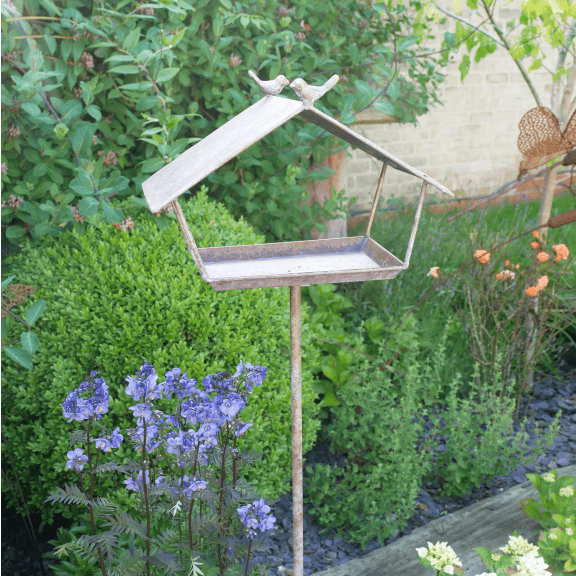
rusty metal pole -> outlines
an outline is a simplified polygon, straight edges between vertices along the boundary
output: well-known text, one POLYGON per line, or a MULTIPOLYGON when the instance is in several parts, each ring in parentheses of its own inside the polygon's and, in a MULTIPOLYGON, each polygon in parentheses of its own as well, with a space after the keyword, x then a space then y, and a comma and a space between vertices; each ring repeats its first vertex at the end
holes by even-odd
POLYGON ((292 482, 293 504, 293 540, 294 576, 303 576, 303 488, 302 483, 303 479, 302 468, 302 400, 301 377, 301 285, 296 286, 290 286, 290 332, 291 354, 291 413, 292 435, 292 482))

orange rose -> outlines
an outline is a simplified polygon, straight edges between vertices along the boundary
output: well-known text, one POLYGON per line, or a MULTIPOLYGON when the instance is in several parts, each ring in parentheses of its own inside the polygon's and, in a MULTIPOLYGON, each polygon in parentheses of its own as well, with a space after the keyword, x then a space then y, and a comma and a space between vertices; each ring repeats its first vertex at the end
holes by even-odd
POLYGON ((484 250, 478 250, 474 252, 474 257, 478 259, 480 262, 484 264, 488 262, 490 258, 490 253, 484 250))
POLYGON ((556 254, 555 261, 557 262, 561 260, 562 259, 567 259, 570 253, 567 247, 563 244, 558 244, 560 245, 553 245, 552 248, 553 250, 556 254))
POLYGON ((544 262, 548 260, 549 259, 549 255, 545 252, 539 252, 537 256, 537 258, 540 262, 544 262))
POLYGON ((548 277, 545 275, 538 279, 537 286, 537 290, 539 291, 546 287, 548 284, 548 277))

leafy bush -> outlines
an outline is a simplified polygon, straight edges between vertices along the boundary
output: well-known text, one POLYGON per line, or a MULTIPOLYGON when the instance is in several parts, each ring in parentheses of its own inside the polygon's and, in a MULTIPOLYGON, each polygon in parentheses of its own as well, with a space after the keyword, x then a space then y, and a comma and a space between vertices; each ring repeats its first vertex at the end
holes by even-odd
MULTIPOLYGON (((323 83, 336 70, 342 75, 341 81, 316 106, 349 124, 358 110, 372 106, 405 122, 416 122, 416 117, 427 112, 430 101, 439 102, 434 91, 444 78, 435 68, 447 65, 449 50, 438 61, 429 56, 413 59, 415 44, 421 45, 429 36, 428 19, 421 11, 416 22, 413 11, 421 6, 417 0, 388 6, 355 0, 322 4, 322 11, 306 0, 295 0, 289 9, 277 0, 168 1, 154 0, 142 5, 128 0, 108 5, 70 0, 61 7, 53 1, 24 0, 16 6, 2 2, 2 131, 7 137, 2 150, 2 227, 8 242, 17 245, 26 234, 38 240, 73 228, 81 235, 98 213, 111 223, 121 223, 125 216, 115 200, 130 197, 140 211, 147 211, 140 183, 191 146, 263 96, 246 73, 252 68, 264 80, 282 73, 293 79, 300 76, 315 84, 323 83), (405 61, 410 65, 409 74, 400 73, 398 63, 405 61)), ((307 196, 306 181, 326 179, 330 169, 311 170, 311 159, 318 161, 343 143, 314 126, 296 121, 283 126, 208 177, 210 196, 224 202, 235 217, 243 216, 270 241, 300 238, 314 227, 326 231, 320 218, 333 219, 335 210, 346 211, 342 194, 324 206, 299 207, 307 196)), ((291 89, 285 89, 288 97, 296 98, 291 89)), ((158 223, 166 224, 164 214, 158 223)))
MULTIPOLYGON (((124 393, 125 379, 148 359, 160 375, 178 365, 196 380, 249 359, 268 369, 267 383, 253 393, 244 418, 253 425, 246 437, 238 437, 239 449, 263 453, 263 458, 243 475, 263 498, 274 498, 285 490, 291 475, 291 434, 290 331, 289 289, 283 288, 216 292, 202 280, 190 256, 175 218, 159 233, 152 215, 140 218, 132 230, 120 230, 102 221, 79 238, 74 232, 49 239, 41 250, 28 241, 14 258, 24 282, 37 288, 33 298, 45 298, 50 304, 35 326, 41 345, 36 354, 38 362, 31 372, 6 360, 3 365, 3 429, 8 439, 29 508, 41 512, 43 519, 50 522, 55 512, 76 520, 75 510, 67 510, 64 505, 42 505, 49 492, 70 481, 65 457, 69 446, 69 428, 62 412, 62 402, 90 370, 98 370, 110 385, 109 430, 119 426, 121 431, 134 426, 129 397, 124 393)), ((181 203, 188 222, 193 222, 199 246, 233 245, 263 243, 263 238, 252 231, 244 221, 236 222, 221 205, 209 200, 203 188, 194 200, 181 203)), ((310 366, 318 364, 318 353, 312 340, 308 305, 302 304, 302 370, 303 452, 313 448, 320 425, 310 366)), ((112 499, 136 513, 134 495, 129 496, 123 484, 124 477, 108 478, 95 477, 95 495, 112 499)), ((135 456, 131 447, 119 447, 115 460, 122 465, 135 456)), ((177 407, 166 399, 165 410, 171 413, 177 407)), ((8 505, 15 505, 7 493, 8 505)))
MULTIPOLYGON (((359 376, 339 392, 342 403, 333 411, 338 418, 328 426, 332 451, 347 455, 344 469, 320 465, 305 468, 308 474, 305 499, 316 506, 309 513, 317 516, 320 524, 336 528, 341 536, 343 530, 348 530, 348 539, 364 547, 376 534, 381 545, 399 528, 403 528, 414 511, 416 495, 423 482, 432 478, 441 480, 443 492, 448 495, 461 496, 480 486, 484 478, 489 481, 521 463, 530 465, 544 451, 539 440, 529 459, 518 453, 526 434, 515 436, 507 432, 511 427, 513 404, 510 400, 501 412, 490 396, 493 391, 484 389, 478 398, 460 399, 455 391, 461 387, 459 373, 453 380, 447 401, 448 409, 440 419, 445 421, 445 440, 439 439, 435 419, 427 416, 436 409, 430 407, 439 388, 437 367, 443 365, 446 336, 445 331, 438 344, 434 360, 434 375, 428 362, 423 371, 418 360, 420 346, 416 338, 407 342, 408 349, 406 377, 393 387, 389 374, 380 375, 364 360, 356 366, 359 376), (482 443, 477 439, 483 425, 482 443), (477 411, 470 408, 473 400, 477 411), (458 426, 458 419, 467 424, 458 426), (422 432, 423 440, 418 439, 422 432)), ((546 445, 550 445, 559 429, 557 418, 545 436, 546 445)), ((525 431, 525 422, 520 426, 525 431)))

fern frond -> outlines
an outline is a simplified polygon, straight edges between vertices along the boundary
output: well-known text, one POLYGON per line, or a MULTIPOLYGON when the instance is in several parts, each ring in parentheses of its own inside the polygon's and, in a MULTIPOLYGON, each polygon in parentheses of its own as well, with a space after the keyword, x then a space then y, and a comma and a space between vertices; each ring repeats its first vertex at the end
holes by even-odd
POLYGON ((127 473, 129 469, 125 466, 120 465, 113 461, 109 461, 111 462, 106 462, 99 465, 93 470, 94 473, 98 473, 101 476, 103 472, 109 471, 113 470, 127 473))
POLYGON ((51 492, 50 497, 45 500, 44 503, 49 501, 60 502, 67 504, 83 505, 88 508, 93 504, 84 496, 79 488, 73 484, 69 486, 65 483, 65 491, 59 487, 55 488, 61 493, 55 492, 51 492))
POLYGON ((92 542, 86 542, 84 535, 78 539, 72 542, 66 543, 55 548, 54 552, 60 560, 61 554, 68 556, 68 552, 72 551, 78 554, 83 559, 87 561, 91 564, 97 562, 98 558, 98 553, 96 550, 96 545, 92 542))
POLYGON ((109 576, 146 576, 147 572, 146 567, 146 563, 140 559, 145 554, 145 550, 135 547, 131 541, 129 550, 125 550, 118 560, 118 565, 114 568, 110 567, 108 571, 109 576))
POLYGON ((106 555, 108 561, 112 563, 116 557, 113 549, 115 548, 119 549, 118 539, 115 533, 111 531, 103 532, 96 535, 83 535, 79 540, 89 543, 93 543, 96 548, 100 547, 102 552, 106 555))
POLYGON ((172 553, 162 552, 158 552, 150 556, 143 556, 138 559, 148 561, 155 566, 164 570, 164 574, 171 576, 180 576, 178 572, 184 570, 184 566, 178 562, 176 558, 172 553))
POLYGON ((103 526, 111 526, 114 533, 120 533, 129 531, 146 540, 150 540, 150 538, 146 536, 144 522, 133 518, 124 511, 120 510, 120 514, 115 513, 113 519, 111 515, 106 516, 108 522, 103 523, 103 526))

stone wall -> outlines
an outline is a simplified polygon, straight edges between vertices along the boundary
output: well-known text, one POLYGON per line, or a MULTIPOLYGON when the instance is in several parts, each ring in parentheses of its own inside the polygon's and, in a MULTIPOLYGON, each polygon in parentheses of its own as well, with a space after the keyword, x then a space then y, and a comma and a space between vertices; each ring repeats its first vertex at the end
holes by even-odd
MULTIPOLYGON (((518 124, 523 115, 537 104, 513 59, 504 48, 500 47, 477 64, 471 57, 470 71, 462 83, 458 66, 467 51, 463 48, 457 52, 454 62, 441 71, 448 75, 438 89, 438 98, 445 106, 435 104, 426 115, 418 117, 418 125, 390 123, 391 118, 372 109, 360 116, 352 128, 383 148, 452 190, 458 196, 470 197, 489 194, 516 178, 522 156, 517 146, 519 132, 518 124)), ((343 162, 341 184, 348 198, 359 197, 352 207, 352 211, 370 209, 381 165, 359 149, 349 149, 350 156, 343 162)), ((382 195, 382 199, 418 197, 421 183, 417 178, 389 169, 386 174, 382 195)), ((552 76, 543 67, 528 74, 544 106, 550 107, 552 76)), ((495 17, 497 24, 507 33, 506 23, 520 14, 521 0, 512 0, 511 3, 498 2, 495 17)), ((438 50, 445 31, 455 30, 454 20, 449 17, 445 25, 432 25, 432 31, 436 39, 425 45, 438 50)), ((555 69, 558 53, 549 47, 544 64, 550 69, 555 69)), ((463 1, 461 16, 476 23, 482 21, 477 14, 473 15, 463 1)), ((427 201, 433 196, 441 200, 449 198, 432 188, 428 188, 427 201)), ((451 0, 439 0, 439 4, 453 12, 451 0)), ((526 71, 532 61, 530 57, 521 61, 526 71)), ((521 28, 517 28, 507 39, 517 37, 521 28)), ((491 26, 485 24, 485 29, 493 33, 491 26)))

